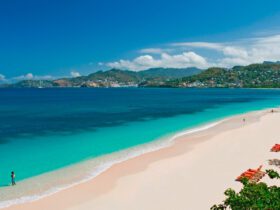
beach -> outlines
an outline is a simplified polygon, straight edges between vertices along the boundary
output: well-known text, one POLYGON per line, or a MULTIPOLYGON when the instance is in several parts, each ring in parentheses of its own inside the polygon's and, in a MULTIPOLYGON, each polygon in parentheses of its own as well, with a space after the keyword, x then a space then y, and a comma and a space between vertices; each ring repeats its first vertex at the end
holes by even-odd
POLYGON ((120 1, 108 0, 54 1, 23 0, 19 1, 2 1, 0 9, 1 30, 0 41, 0 150, 0 210, 226 210, 230 209, 239 210, 280 210, 280 31, 278 31, 280 15, 280 1, 231 1, 223 2, 191 0, 179 1, 120 1))
MULTIPOLYGON (((46 210, 57 209, 61 210, 114 209, 167 209, 181 210, 185 209, 198 210, 209 209, 213 204, 220 203, 224 197, 223 192, 229 187, 237 190, 241 188, 241 184, 235 181, 236 177, 249 168, 256 168, 263 164, 265 168, 274 168, 268 165, 267 160, 273 158, 277 158, 277 154, 271 153, 270 149, 275 143, 279 143, 280 133, 279 134, 280 113, 276 110, 273 114, 268 110, 248 113, 230 118, 206 130, 178 137, 171 146, 130 159, 121 163, 116 164, 106 171, 90 181, 72 187, 36 201, 4 208, 8 210, 46 210)), ((268 180, 266 176, 263 180, 268 180)))

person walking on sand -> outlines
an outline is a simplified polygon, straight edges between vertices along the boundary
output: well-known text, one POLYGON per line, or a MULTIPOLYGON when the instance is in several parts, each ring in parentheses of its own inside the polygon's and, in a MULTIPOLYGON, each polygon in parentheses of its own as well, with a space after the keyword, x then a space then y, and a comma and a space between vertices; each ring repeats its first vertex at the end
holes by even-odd
POLYGON ((16 185, 15 178, 15 174, 13 170, 11 173, 11 181, 13 186, 16 185))

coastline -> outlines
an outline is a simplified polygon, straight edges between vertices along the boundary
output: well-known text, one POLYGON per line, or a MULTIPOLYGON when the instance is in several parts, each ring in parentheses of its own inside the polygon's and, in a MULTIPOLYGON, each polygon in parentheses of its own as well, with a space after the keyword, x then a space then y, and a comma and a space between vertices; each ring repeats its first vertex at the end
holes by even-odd
MULTIPOLYGON (((177 158, 182 155, 190 156, 188 158, 192 157, 190 153, 196 148, 198 144, 202 145, 206 142, 210 142, 210 139, 221 133, 233 131, 245 125, 239 122, 246 116, 246 126, 259 121, 262 116, 266 116, 267 110, 263 111, 256 111, 242 115, 233 116, 225 119, 219 124, 205 130, 190 134, 184 134, 183 136, 177 137, 173 144, 168 147, 162 148, 156 151, 152 151, 119 163, 115 164, 92 180, 77 185, 36 201, 19 205, 15 205, 4 209, 37 209, 41 208, 46 209, 69 209, 75 206, 73 209, 87 209, 93 207, 91 206, 87 208, 83 207, 89 201, 93 200, 93 203, 98 203, 98 198, 102 198, 114 190, 119 180, 130 176, 139 175, 149 169, 149 166, 162 161, 167 161, 170 159, 177 158), (91 193, 77 193, 85 190, 91 193), (67 199, 71 198, 69 202, 65 202, 65 199, 67 199)), ((104 207, 100 207, 100 209, 107 209, 104 207)), ((222 191, 219 195, 223 196, 222 191)), ((237 175, 233 173, 233 177, 237 175)), ((134 208, 138 210, 142 208, 134 208)), ((242 168, 238 170, 241 172, 242 168)), ((124 193, 122 194, 126 195, 128 194, 124 193)), ((108 202, 112 204, 114 203, 108 202)))
POLYGON ((87 160, 64 167, 60 169, 45 173, 41 175, 29 178, 25 180, 18 182, 16 187, 10 188, 8 185, 1 189, 5 189, 9 194, 18 193, 17 191, 30 188, 27 192, 30 194, 17 195, 18 198, 2 201, 0 201, 0 209, 4 209, 15 205, 19 205, 39 200, 76 186, 90 181, 105 172, 116 164, 120 164, 131 159, 172 146, 177 139, 183 136, 190 135, 210 129, 235 116, 236 115, 204 123, 202 125, 196 126, 182 130, 150 142, 127 149, 87 160), (82 173, 78 173, 73 179, 66 179, 64 182, 61 178, 65 173, 68 178, 68 174, 77 173, 75 172, 82 171, 82 173), (44 188, 44 185, 54 179, 58 179, 58 181, 51 184, 57 187, 51 187, 47 185, 48 188, 44 188), (42 189, 38 191, 32 187, 34 185, 42 189), (90 168, 90 170, 85 171, 83 170, 90 168))

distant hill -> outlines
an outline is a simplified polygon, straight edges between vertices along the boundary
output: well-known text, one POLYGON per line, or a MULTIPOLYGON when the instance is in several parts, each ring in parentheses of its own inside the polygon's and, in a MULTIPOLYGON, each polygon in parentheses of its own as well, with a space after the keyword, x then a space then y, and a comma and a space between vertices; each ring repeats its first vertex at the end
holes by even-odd
POLYGON ((137 84, 141 81, 141 79, 137 72, 132 71, 128 71, 115 69, 112 69, 108 71, 100 71, 87 75, 89 76, 84 76, 72 78, 66 78, 58 79, 53 81, 57 86, 66 87, 103 87, 124 86, 132 85, 137 84))
POLYGON ((236 66, 230 69, 224 68, 213 67, 206 70, 202 70, 194 68, 179 69, 165 68, 155 68, 144 71, 137 72, 133 71, 113 69, 106 71, 100 71, 84 76, 73 78, 63 78, 50 81, 51 80, 29 80, 21 81, 15 84, 9 85, 2 85, 2 87, 16 87, 20 88, 25 87, 32 87, 36 88, 43 87, 175 87, 173 88, 179 87, 216 88, 280 88, 280 62, 265 62, 261 64, 253 64, 246 66, 236 66))
POLYGON ((276 63, 265 63, 261 64, 253 64, 246 66, 236 66, 231 69, 221 68, 210 68, 206 70, 199 74, 170 81, 165 82, 164 86, 173 87, 221 87, 226 88, 230 87, 237 88, 280 88, 280 64, 276 63))
POLYGON ((116 87, 139 86, 159 86, 163 84, 168 80, 176 79, 200 73, 203 70, 196 68, 192 68, 177 69, 175 68, 155 68, 137 72, 133 71, 125 70, 113 69, 106 71, 100 71, 90 74, 87 76, 83 76, 72 78, 62 78, 54 80, 25 80, 8 86, 21 88, 22 87, 116 87))
POLYGON ((140 71, 138 74, 145 78, 149 78, 162 77, 172 79, 170 78, 176 79, 174 78, 179 78, 197 74, 201 73, 203 70, 193 67, 189 67, 191 68, 184 68, 180 69, 172 68, 154 68, 144 71, 140 71))
POLYGON ((55 87, 56 85, 56 84, 52 82, 54 81, 46 80, 22 80, 24 81, 20 81, 14 84, 5 84, 0 87, 5 87, 9 88, 7 87, 22 88, 42 88, 40 87, 48 88, 55 87))
POLYGON ((280 64, 280 61, 264 61, 263 64, 280 64))

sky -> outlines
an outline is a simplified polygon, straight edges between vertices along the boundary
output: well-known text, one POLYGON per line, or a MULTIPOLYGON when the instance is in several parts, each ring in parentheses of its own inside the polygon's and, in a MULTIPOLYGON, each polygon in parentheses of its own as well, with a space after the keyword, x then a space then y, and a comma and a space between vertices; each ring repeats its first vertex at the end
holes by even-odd
POLYGON ((64 76, 75 77, 88 74, 101 69, 119 68, 137 71, 157 67, 166 67, 181 68, 194 66, 203 69, 213 66, 231 67, 235 65, 244 65, 261 62, 266 60, 275 61, 280 60, 280 0, 274 0, 151 0, 22 0, 2 0, 0 4, 0 81, 31 79, 50 79, 64 76))

